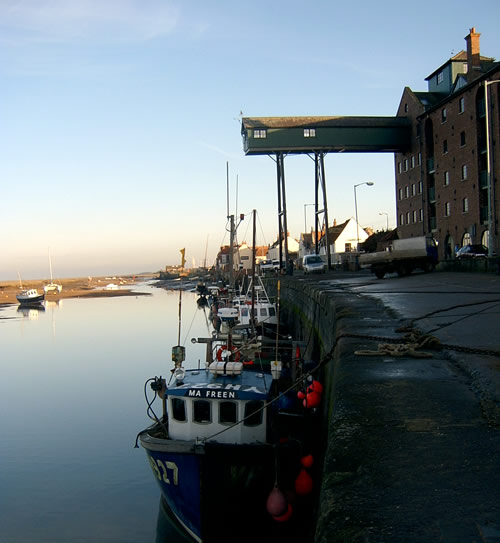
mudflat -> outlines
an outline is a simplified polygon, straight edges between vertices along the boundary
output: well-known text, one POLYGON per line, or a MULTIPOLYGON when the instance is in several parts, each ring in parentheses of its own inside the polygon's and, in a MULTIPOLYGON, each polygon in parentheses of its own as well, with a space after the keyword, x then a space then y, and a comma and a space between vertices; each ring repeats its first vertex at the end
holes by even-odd
MULTIPOLYGON (((130 276, 116 277, 78 278, 58 279, 53 282, 62 285, 62 291, 58 294, 46 294, 46 300, 57 300, 66 298, 89 297, 108 297, 134 295, 147 295, 147 294, 133 291, 133 287, 139 279, 143 281, 144 277, 130 276), (109 285, 117 285, 118 289, 109 288, 105 288, 109 285)), ((18 304, 16 296, 21 290, 19 281, 4 281, 0 283, 0 305, 13 304, 18 304)), ((41 294, 45 285, 50 282, 46 280, 28 280, 22 282, 23 289, 36 288, 41 294)))

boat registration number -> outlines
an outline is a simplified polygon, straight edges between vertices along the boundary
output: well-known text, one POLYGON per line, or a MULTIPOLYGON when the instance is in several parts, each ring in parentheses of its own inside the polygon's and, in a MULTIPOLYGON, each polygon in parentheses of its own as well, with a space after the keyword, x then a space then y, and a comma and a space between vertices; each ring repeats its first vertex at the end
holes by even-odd
POLYGON ((177 465, 173 462, 167 461, 165 463, 161 460, 149 457, 149 461, 153 472, 159 481, 163 481, 164 483, 169 484, 178 485, 178 469, 177 465))

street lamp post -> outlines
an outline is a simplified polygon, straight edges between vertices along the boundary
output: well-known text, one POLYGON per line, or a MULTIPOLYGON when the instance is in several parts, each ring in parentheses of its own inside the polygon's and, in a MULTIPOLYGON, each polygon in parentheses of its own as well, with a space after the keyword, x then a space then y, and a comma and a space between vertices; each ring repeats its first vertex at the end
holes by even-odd
POLYGON ((494 196, 491 175, 490 137, 489 132, 489 116, 488 93, 488 86, 496 83, 500 83, 500 80, 483 81, 485 98, 485 117, 486 139, 486 150, 487 184, 488 206, 488 256, 492 258, 494 247, 494 233, 493 214, 494 196))
POLYGON ((307 229, 306 214, 306 207, 309 206, 313 206, 316 204, 304 204, 304 233, 307 233, 307 229))
POLYGON ((357 204, 356 189, 357 187, 362 185, 373 186, 374 184, 373 182, 369 181, 367 182, 360 183, 354 185, 354 190, 355 210, 356 225, 357 233, 357 252, 359 252, 359 230, 358 217, 357 204))
POLYGON ((386 229, 388 232, 389 228, 388 213, 384 212, 379 212, 379 215, 385 215, 386 217, 386 229))

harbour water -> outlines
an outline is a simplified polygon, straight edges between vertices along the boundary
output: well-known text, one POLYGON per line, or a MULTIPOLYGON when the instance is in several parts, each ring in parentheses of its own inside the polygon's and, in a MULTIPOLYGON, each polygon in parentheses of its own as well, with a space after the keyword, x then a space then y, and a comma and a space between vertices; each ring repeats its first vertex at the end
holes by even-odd
MULTIPOLYGON (((20 310, 15 305, 0 309, 0 541, 7 543, 47 542, 54 543, 157 543, 186 541, 160 510, 160 493, 142 449, 134 448, 136 434, 149 424, 144 395, 144 384, 149 377, 169 374, 171 367, 171 347, 178 343, 179 323, 179 292, 161 290, 145 284, 136 289, 151 295, 142 296, 84 299, 65 299, 58 303, 48 302, 44 311, 20 310)), ((181 344, 185 345, 189 364, 204 363, 205 349, 203 345, 191 345, 190 338, 208 335, 205 312, 197 308, 195 293, 182 292, 181 344)))

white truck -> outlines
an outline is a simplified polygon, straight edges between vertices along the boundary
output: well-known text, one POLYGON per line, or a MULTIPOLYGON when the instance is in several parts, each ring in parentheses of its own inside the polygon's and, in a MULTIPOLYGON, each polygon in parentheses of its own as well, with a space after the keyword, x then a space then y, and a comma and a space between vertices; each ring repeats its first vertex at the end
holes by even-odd
POLYGON ((399 276, 405 276, 411 274, 414 269, 421 269, 426 272, 433 270, 438 261, 437 246, 435 239, 431 236, 422 236, 411 238, 394 240, 385 250, 371 253, 364 253, 359 255, 359 265, 363 268, 370 268, 371 272, 375 274, 377 278, 382 279, 386 273, 397 272, 399 276))

